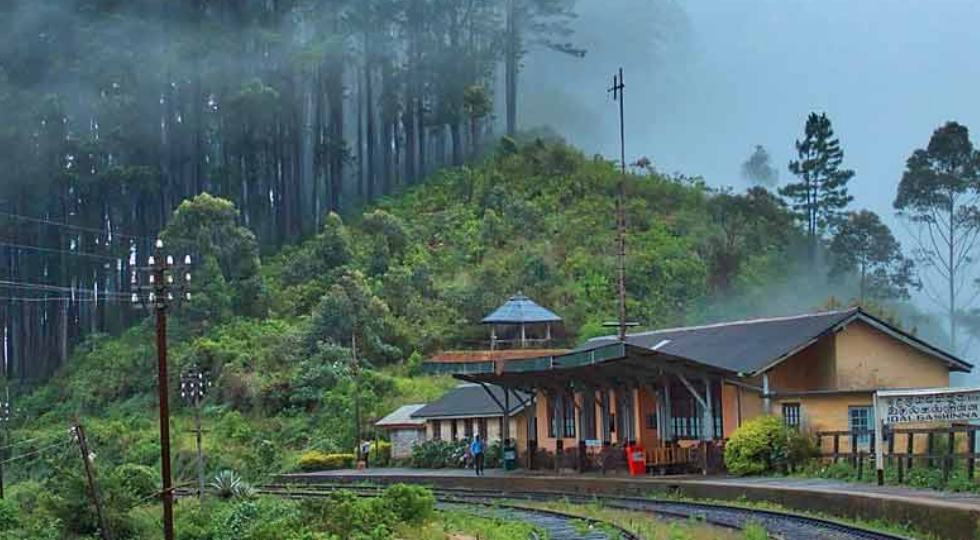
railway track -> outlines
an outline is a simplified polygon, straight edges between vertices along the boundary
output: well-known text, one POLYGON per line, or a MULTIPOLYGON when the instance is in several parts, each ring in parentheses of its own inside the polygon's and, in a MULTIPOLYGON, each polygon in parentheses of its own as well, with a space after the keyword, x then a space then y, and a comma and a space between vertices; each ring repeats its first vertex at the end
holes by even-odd
MULTIPOLYGON (((597 502, 608 508, 654 514, 669 519, 696 519, 715 526, 740 530, 751 523, 759 524, 767 530, 771 537, 784 540, 915 540, 908 537, 881 532, 830 520, 776 511, 754 509, 710 503, 684 502, 670 500, 615 496, 596 496, 562 492, 486 491, 455 488, 431 488, 440 503, 460 503, 512 508, 526 508, 515 504, 521 501, 538 502, 566 501, 577 504, 585 504, 597 502)), ((385 487, 373 485, 325 484, 308 485, 278 484, 263 487, 260 492, 265 494, 298 497, 324 497, 337 490, 348 490, 365 496, 378 494, 385 487)))

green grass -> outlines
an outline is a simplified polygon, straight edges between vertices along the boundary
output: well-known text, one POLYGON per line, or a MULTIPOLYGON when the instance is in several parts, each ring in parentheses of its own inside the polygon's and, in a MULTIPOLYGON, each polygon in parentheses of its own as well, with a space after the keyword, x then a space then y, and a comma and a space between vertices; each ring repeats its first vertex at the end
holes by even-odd
POLYGON ((469 537, 481 540, 523 540, 532 538, 536 536, 543 540, 547 539, 546 532, 537 527, 519 522, 511 522, 498 519, 474 516, 468 513, 452 511, 439 511, 435 518, 420 525, 403 524, 395 529, 395 538, 402 540, 446 540, 455 536, 469 537))

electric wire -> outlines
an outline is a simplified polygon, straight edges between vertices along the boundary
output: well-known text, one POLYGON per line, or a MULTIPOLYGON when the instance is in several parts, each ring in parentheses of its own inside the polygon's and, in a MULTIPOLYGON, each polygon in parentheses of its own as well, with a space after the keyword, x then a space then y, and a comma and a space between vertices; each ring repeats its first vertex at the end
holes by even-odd
POLYGON ((38 217, 28 216, 8 212, 0 211, 0 216, 7 217, 33 223, 52 225, 85 232, 104 234, 108 236, 117 236, 124 238, 150 240, 154 240, 156 237, 144 235, 132 235, 121 232, 108 229, 102 229, 71 224, 38 217))
POLYGON ((128 258, 128 254, 125 256, 117 256, 103 255, 86 252, 53 248, 49 248, 37 246, 0 241, 0 246, 9 247, 15 249, 19 249, 44 253, 59 254, 63 254, 72 256, 92 258, 101 260, 114 261, 122 260, 128 258))
POLYGON ((69 440, 59 442, 39 449, 35 451, 19 455, 0 462, 3 465, 17 461, 37 456, 46 452, 52 449, 63 447, 72 443, 73 441, 69 439, 69 440))
POLYGON ((0 446, 0 451, 19 447, 31 444, 42 441, 50 440, 56 438, 62 437, 65 435, 62 433, 58 433, 56 434, 50 434, 46 436, 37 437, 30 439, 26 439, 18 441, 8 444, 5 446, 0 446))
POLYGON ((62 292, 71 293, 74 295, 97 296, 106 296, 129 297, 126 293, 110 291, 97 291, 93 289, 88 289, 76 287, 69 287, 39 283, 35 283, 6 280, 0 280, 0 289, 7 288, 43 292, 62 292))

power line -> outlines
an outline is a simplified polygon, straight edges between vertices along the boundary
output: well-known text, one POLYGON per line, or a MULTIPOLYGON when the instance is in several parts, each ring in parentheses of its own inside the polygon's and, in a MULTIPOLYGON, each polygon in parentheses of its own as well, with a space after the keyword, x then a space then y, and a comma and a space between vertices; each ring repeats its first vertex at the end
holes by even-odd
POLYGON ((39 252, 58 254, 64 254, 74 256, 93 258, 104 260, 116 261, 126 258, 121 256, 115 256, 95 254, 91 253, 71 250, 60 249, 21 244, 11 243, 4 241, 0 241, 0 246, 4 246, 13 248, 39 252))
POLYGON ((8 288, 40 292, 63 292, 70 293, 74 295, 101 296, 111 296, 128 297, 127 293, 111 291, 98 291, 94 289, 88 289, 76 287, 67 287, 48 284, 23 282, 4 280, 0 280, 0 289, 4 288, 8 288))
POLYGON ((61 297, 0 297, 0 301, 30 303, 58 302, 62 301, 69 302, 99 302, 97 301, 109 302, 122 301, 123 297, 91 297, 83 298, 61 297))
POLYGON ((69 440, 59 442, 28 453, 19 455, 0 462, 0 464, 5 465, 15 461, 21 460, 36 456, 55 448, 63 447, 72 443, 73 441, 69 439, 69 440))
POLYGON ((110 236, 118 236, 124 238, 150 240, 154 240, 155 236, 141 235, 132 235, 108 229, 102 229, 77 225, 73 225, 68 223, 54 221, 49 219, 22 215, 8 212, 0 211, 0 216, 2 216, 29 222, 43 224, 53 225, 84 232, 104 234, 110 236))
POLYGON ((65 436, 62 432, 58 434, 51 434, 44 436, 31 439, 21 440, 7 445, 0 448, 0 450, 6 450, 14 448, 31 444, 42 441, 50 440, 56 438, 65 436))

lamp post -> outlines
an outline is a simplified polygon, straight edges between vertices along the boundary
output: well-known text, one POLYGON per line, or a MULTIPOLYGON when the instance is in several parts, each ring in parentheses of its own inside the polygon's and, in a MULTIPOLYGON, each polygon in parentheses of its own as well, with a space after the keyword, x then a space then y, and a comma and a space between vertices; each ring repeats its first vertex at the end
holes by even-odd
POLYGON ((211 384, 210 378, 197 365, 193 365, 181 375, 181 397, 191 406, 195 409, 195 427, 197 451, 199 490, 199 498, 203 498, 205 486, 205 467, 202 449, 202 433, 201 408, 205 395, 211 384))
MULTIPOLYGON (((174 540, 173 511, 173 491, 170 452, 168 372, 167 359, 167 313, 170 306, 184 298, 190 299, 190 293, 185 289, 190 282, 191 277, 188 271, 191 263, 191 255, 186 255, 182 264, 176 264, 173 255, 164 254, 164 241, 157 239, 154 254, 149 257, 147 266, 134 268, 131 275, 132 295, 132 303, 145 309, 153 309, 156 316, 156 339, 158 355, 158 382, 160 429, 163 518, 165 540, 174 540), (141 273, 147 277, 145 285, 141 279, 141 273), (175 274, 179 275, 182 279, 175 279, 175 274)), ((131 263, 135 263, 135 254, 131 259, 131 263)))

